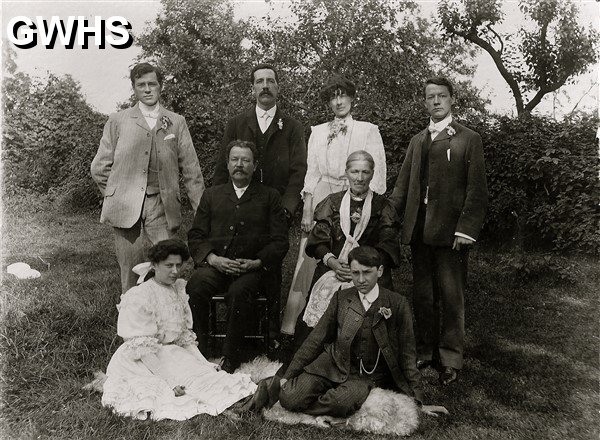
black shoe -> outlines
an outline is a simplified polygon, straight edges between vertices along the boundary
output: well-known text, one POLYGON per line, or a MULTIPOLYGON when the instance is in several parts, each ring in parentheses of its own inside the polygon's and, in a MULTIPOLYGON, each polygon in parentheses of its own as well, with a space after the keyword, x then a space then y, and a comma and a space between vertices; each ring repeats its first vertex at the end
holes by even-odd
POLYGON ((446 386, 453 382, 457 380, 458 374, 458 370, 452 367, 442 367, 442 369, 439 376, 439 380, 441 385, 446 386))
POLYGON ((266 403, 266 408, 271 408, 276 404, 279 399, 280 389, 280 384, 281 378, 276 375, 267 379, 267 387, 269 399, 267 405, 266 403))
POLYGON ((241 362, 232 360, 231 358, 227 357, 223 357, 222 361, 221 362, 221 370, 225 371, 228 373, 233 374, 238 367, 240 366, 241 362))
POLYGON ((440 367, 439 361, 435 360, 418 360, 416 364, 417 369, 421 370, 430 367, 435 369, 439 371, 440 367))

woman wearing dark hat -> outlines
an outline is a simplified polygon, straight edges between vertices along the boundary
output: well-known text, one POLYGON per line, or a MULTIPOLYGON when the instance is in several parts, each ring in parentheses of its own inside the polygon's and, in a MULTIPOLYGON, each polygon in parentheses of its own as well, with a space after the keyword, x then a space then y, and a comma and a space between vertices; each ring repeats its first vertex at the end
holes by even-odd
POLYGON ((373 157, 375 164, 375 171, 369 188, 377 194, 384 194, 386 189, 386 166, 384 146, 377 126, 368 122, 353 120, 351 113, 356 93, 356 86, 342 75, 334 75, 326 83, 321 91, 321 98, 328 104, 335 116, 332 121, 312 127, 308 145, 308 167, 302 192, 304 206, 301 226, 303 234, 300 244, 299 255, 292 282, 282 323, 281 333, 293 335, 298 314, 303 309, 317 263, 315 259, 308 257, 304 251, 308 235, 313 226, 313 214, 316 206, 330 194, 348 189, 348 182, 345 174, 346 168, 346 160, 351 153, 360 150, 367 151, 373 157))

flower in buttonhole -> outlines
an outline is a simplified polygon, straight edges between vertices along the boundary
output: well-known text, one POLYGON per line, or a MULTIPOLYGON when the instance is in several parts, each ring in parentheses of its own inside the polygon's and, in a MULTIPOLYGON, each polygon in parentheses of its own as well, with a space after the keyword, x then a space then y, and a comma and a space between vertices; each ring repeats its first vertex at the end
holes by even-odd
POLYGON ((161 128, 166 131, 168 128, 168 127, 172 125, 172 122, 168 116, 163 116, 161 117, 161 121, 162 123, 161 128))
POLYGON ((386 320, 390 318, 392 314, 392 312, 390 308, 384 307, 380 307, 379 312, 386 320))

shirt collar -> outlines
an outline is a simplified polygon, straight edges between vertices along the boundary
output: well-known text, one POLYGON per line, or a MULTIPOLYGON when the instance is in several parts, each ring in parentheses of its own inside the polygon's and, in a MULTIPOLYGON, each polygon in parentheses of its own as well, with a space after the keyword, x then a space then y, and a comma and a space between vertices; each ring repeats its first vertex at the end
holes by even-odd
MULTIPOLYGON (((257 104, 255 108, 257 118, 261 119, 265 112, 265 110, 261 109, 257 104)), ((270 118, 274 118, 277 109, 277 105, 274 105, 272 108, 266 111, 270 118)))
POLYGON ((232 184, 235 191, 238 196, 238 198, 242 196, 248 187, 250 185, 247 185, 244 187, 239 188, 234 185, 232 181, 232 184))
POLYGON ((150 117, 155 119, 159 117, 158 116, 160 109, 160 104, 157 102, 156 106, 153 109, 141 102, 139 102, 139 107, 141 112, 144 117, 150 117))
POLYGON ((429 125, 430 131, 440 132, 446 128, 452 121, 452 116, 450 112, 444 119, 436 123, 431 119, 430 118, 430 123, 429 125))
POLYGON ((372 305, 378 297, 379 295, 379 287, 377 283, 376 283, 372 290, 367 293, 368 294, 363 294, 359 292, 359 295, 361 299, 362 300, 366 298, 368 302, 372 305))

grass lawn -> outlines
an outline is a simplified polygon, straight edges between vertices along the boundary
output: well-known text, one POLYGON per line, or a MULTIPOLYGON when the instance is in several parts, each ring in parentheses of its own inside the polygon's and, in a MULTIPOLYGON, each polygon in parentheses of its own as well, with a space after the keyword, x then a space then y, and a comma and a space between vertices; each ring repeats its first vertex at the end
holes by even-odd
MULTIPOLYGON (((0 437, 10 439, 56 438, 73 439, 363 439, 380 437, 300 426, 292 427, 263 421, 259 416, 235 423, 224 417, 199 416, 187 422, 134 421, 117 417, 100 405, 100 396, 80 389, 89 381, 94 370, 104 369, 120 342, 116 335, 117 302, 120 287, 110 228, 100 225, 96 214, 65 215, 45 213, 7 213, 3 220, 3 275, 7 264, 22 260, 43 273, 37 280, 18 280, 4 274, 1 290, 0 352, 2 356, 0 437)), ((424 419, 413 439, 599 439, 599 327, 598 300, 599 271, 596 258, 569 257, 575 281, 557 284, 550 272, 528 282, 516 281, 500 263, 495 252, 476 250, 471 255, 469 287, 467 295, 467 345, 465 367, 457 382, 442 390, 436 383, 436 376, 428 370, 424 375, 425 391, 430 402, 446 406, 452 412, 450 417, 424 419)), ((409 268, 407 264, 396 272, 394 280, 399 291, 408 296, 411 279, 409 268)), ((289 284, 297 247, 293 246, 286 260, 283 292, 289 284)))

